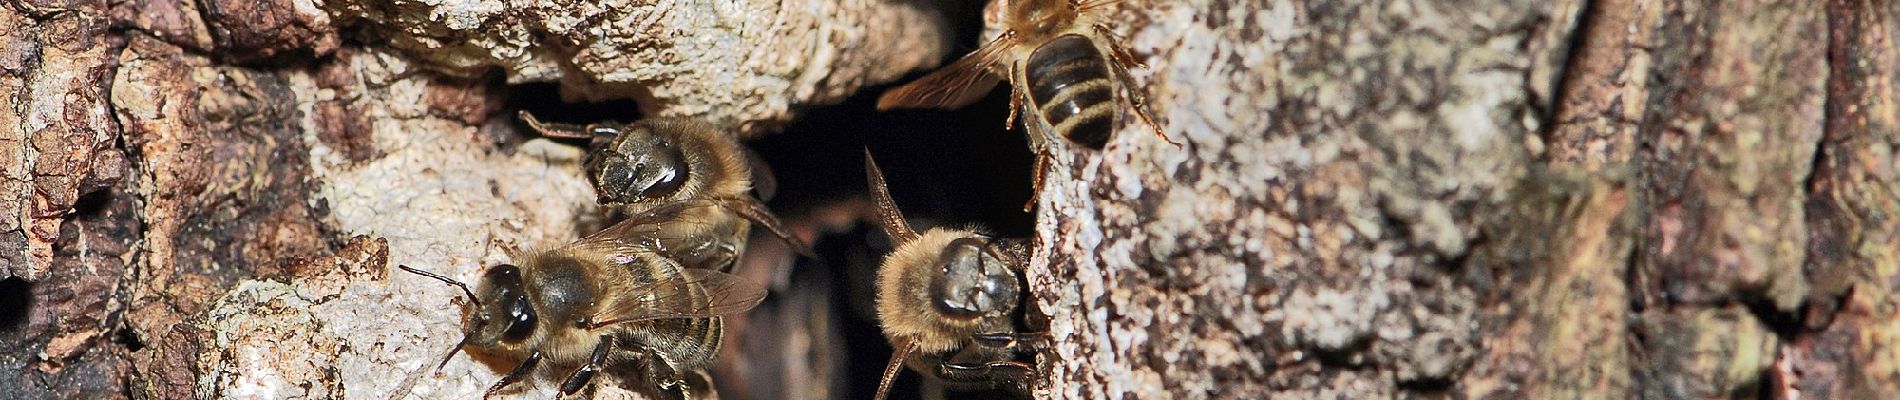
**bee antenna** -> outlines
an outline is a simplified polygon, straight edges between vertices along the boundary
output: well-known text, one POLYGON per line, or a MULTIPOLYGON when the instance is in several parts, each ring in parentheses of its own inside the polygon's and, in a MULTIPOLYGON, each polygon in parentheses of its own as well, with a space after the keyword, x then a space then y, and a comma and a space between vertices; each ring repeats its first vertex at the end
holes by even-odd
POLYGON ((918 350, 917 346, 913 343, 909 341, 905 341, 898 345, 885 369, 874 399, 875 400, 886 400, 890 387, 905 361, 918 350))
POLYGON ((584 127, 571 124, 542 122, 525 110, 519 110, 516 117, 538 133, 546 137, 566 139, 589 139, 593 138, 584 127))
POLYGON ((406 265, 400 265, 397 267, 411 273, 438 280, 458 287, 463 291, 466 297, 478 310, 482 308, 480 302, 467 285, 451 278, 430 272, 410 267, 406 265))
POLYGON ((870 151, 866 147, 864 151, 865 155, 868 185, 876 206, 876 213, 885 232, 892 240, 894 245, 900 245, 916 239, 917 234, 908 224, 892 200, 881 171, 877 166, 870 151))

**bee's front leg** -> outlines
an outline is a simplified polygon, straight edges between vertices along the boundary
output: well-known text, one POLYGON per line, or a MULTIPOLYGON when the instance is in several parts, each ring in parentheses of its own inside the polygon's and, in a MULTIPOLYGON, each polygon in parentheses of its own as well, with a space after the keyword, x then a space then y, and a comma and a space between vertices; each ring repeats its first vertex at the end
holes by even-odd
POLYGON ((529 375, 542 359, 542 352, 535 351, 519 365, 503 377, 484 392, 484 399, 491 397, 506 387, 518 382, 525 378, 529 375))
POLYGON ((613 338, 608 335, 602 335, 598 344, 591 355, 589 362, 576 369, 563 382, 559 388, 562 395, 572 395, 584 387, 593 379, 604 365, 612 346, 613 338))
POLYGON ((1013 349, 1017 348, 1036 349, 1048 348, 1052 339, 1047 332, 1032 332, 1028 333, 1014 332, 1005 332, 1001 333, 984 333, 972 335, 972 343, 988 347, 1013 349))
POLYGON ((989 362, 966 363, 948 362, 939 364, 937 374, 939 378, 949 382, 986 383, 992 387, 996 387, 1002 384, 1008 384, 1011 388, 1026 392, 1028 382, 1033 374, 1034 367, 1026 363, 1013 361, 991 361, 989 362))

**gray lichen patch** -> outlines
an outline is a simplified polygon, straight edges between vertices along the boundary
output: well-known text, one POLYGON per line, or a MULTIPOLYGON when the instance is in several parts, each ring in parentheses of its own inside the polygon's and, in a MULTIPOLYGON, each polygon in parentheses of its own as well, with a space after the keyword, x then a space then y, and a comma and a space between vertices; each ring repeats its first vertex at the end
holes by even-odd
POLYGON ((455 75, 476 76, 491 68, 502 70, 511 82, 561 82, 567 94, 576 99, 636 98, 648 115, 696 116, 751 136, 771 130, 789 120, 796 109, 836 102, 866 85, 890 81, 914 69, 935 65, 947 51, 936 13, 913 2, 869 0, 821 0, 713 2, 666 2, 545 0, 525 2, 366 2, 350 0, 324 3, 323 7, 345 23, 360 26, 371 36, 429 64, 429 68, 455 75))
MULTIPOLYGON (((372 120, 368 136, 375 158, 355 162, 314 136, 314 128, 303 139, 312 145, 312 166, 323 183, 317 195, 331 206, 333 222, 341 233, 387 238, 390 266, 403 263, 473 283, 483 267, 508 260, 510 251, 556 245, 577 237, 576 221, 592 210, 593 190, 581 178, 575 165, 578 149, 535 140, 508 154, 497 151, 486 130, 511 129, 505 118, 494 124, 470 124, 465 118, 441 114, 426 97, 448 90, 459 96, 495 95, 442 88, 445 83, 425 75, 410 77, 412 69, 400 57, 370 50, 348 61, 359 76, 341 86, 362 94, 353 104, 372 120)), ((421 398, 459 398, 476 396, 499 376, 496 368, 459 355, 438 374, 432 368, 459 337, 463 314, 459 290, 429 279, 394 270, 387 283, 350 282, 339 291, 346 296, 311 309, 316 317, 329 323, 324 332, 351 343, 353 348, 376 348, 357 358, 340 360, 347 382, 360 382, 345 387, 345 391, 375 398, 405 391, 421 398), (386 378, 404 376, 400 382, 386 378)), ((302 76, 294 78, 311 108, 329 90, 302 76)), ((542 383, 541 388, 508 393, 541 398, 551 386, 542 383)))
POLYGON ((339 339, 318 335, 323 325, 308 311, 311 302, 298 296, 290 286, 279 283, 248 281, 240 284, 216 304, 207 317, 206 328, 213 332, 211 346, 221 350, 205 354, 198 365, 202 370, 212 372, 200 376, 198 396, 205 398, 232 397, 317 399, 339 395, 343 383, 324 377, 336 375, 336 358, 346 350, 339 339), (259 372, 266 371, 308 371, 316 374, 302 376, 259 372))
MULTIPOLYGON (((342 235, 381 238, 371 244, 360 238, 331 257, 299 264, 282 283, 245 283, 212 313, 204 330, 221 334, 225 328, 253 327, 254 334, 222 337, 205 345, 216 357, 204 361, 242 374, 200 381, 198 393, 275 393, 264 397, 366 397, 475 398, 512 365, 488 365, 460 355, 438 373, 434 366, 459 338, 464 314, 460 291, 439 282, 391 269, 401 263, 474 283, 482 267, 507 260, 510 250, 558 245, 578 236, 577 222, 592 211, 593 193, 576 171, 578 149, 536 139, 506 152, 497 149, 492 130, 512 130, 506 119, 491 119, 482 108, 442 107, 446 104, 482 104, 497 93, 466 89, 467 84, 416 73, 399 57, 373 50, 348 49, 336 60, 353 74, 288 72, 283 75, 301 119, 296 121, 312 176, 312 201, 327 206, 326 224, 342 235), (366 117, 366 132, 321 138, 332 115, 313 111, 337 105, 366 117), (327 360, 254 362, 245 356, 280 347, 322 348, 327 360), (323 389, 293 393, 293 387, 323 389)), ((551 383, 529 383, 503 395, 543 398, 551 394, 551 383)), ((607 388, 602 394, 626 393, 607 388)))
POLYGON ((1131 71, 1168 135, 1184 144, 1179 149, 1156 139, 1137 123, 1126 124, 1099 154, 1057 147, 1056 168, 1041 191, 1039 258, 1031 265, 1033 287, 1043 310, 1089 309, 1088 313, 1054 314, 1051 328, 1058 338, 1050 398, 1268 396, 1368 398, 1393 395, 1402 382, 1447 382, 1467 370, 1480 349, 1477 333, 1480 289, 1455 278, 1459 260, 1477 244, 1488 209, 1510 201, 1508 194, 1528 174, 1527 119, 1536 106, 1526 92, 1533 60, 1550 60, 1523 54, 1534 35, 1526 29, 1551 11, 1544 6, 1500 2, 1450 5, 1414 1, 1387 5, 1310 7, 1294 2, 1123 2, 1116 19, 1135 53, 1154 68, 1131 71))

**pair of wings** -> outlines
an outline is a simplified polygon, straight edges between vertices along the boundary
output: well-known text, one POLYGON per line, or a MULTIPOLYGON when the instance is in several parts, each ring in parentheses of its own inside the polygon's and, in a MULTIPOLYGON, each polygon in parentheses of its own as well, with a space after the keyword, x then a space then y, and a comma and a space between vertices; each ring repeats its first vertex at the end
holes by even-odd
POLYGON ((933 108, 954 109, 963 107, 985 96, 1001 79, 1002 71, 996 71, 1002 63, 1002 58, 1016 42, 1013 33, 1005 33, 958 60, 912 82, 885 92, 878 100, 877 109, 882 110, 913 108, 933 108))
POLYGON ((687 268, 660 254, 667 253, 662 243, 670 242, 665 236, 682 230, 670 228, 668 224, 709 224, 713 222, 688 217, 699 207, 724 207, 714 200, 691 200, 664 205, 630 217, 608 228, 577 241, 573 246, 588 247, 595 254, 605 254, 609 262, 625 268, 649 268, 635 263, 648 262, 675 263, 671 268, 658 268, 679 272, 675 274, 656 274, 628 291, 641 294, 611 303, 590 318, 591 325, 597 327, 621 323, 680 318, 706 318, 741 313, 758 305, 768 293, 764 287, 738 276, 707 269, 687 268))
MULTIPOLYGON (((880 97, 877 106, 879 110, 914 108, 933 108, 954 109, 963 107, 983 97, 999 82, 1007 71, 998 70, 1003 66, 1009 50, 1017 45, 1019 41, 1014 31, 1010 30, 956 61, 915 81, 888 91, 880 97)), ((1073 8, 1066 12, 1087 13, 1119 3, 1124 0, 1073 0, 1068 2, 1050 2, 1049 4, 1063 4, 1073 8)), ((1045 18, 1053 17, 1053 13, 1049 13, 1045 18)))

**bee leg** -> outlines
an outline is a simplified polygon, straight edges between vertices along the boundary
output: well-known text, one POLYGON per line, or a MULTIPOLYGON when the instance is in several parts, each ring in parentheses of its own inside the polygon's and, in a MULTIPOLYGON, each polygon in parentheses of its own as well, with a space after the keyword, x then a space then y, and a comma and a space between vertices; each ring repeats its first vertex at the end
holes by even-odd
POLYGON ((743 218, 762 227, 790 245, 795 252, 806 257, 817 257, 810 248, 809 244, 805 243, 785 228, 781 222, 761 200, 747 196, 738 198, 723 198, 719 201, 722 206, 738 214, 743 218))
POLYGON ((1045 171, 1053 166, 1050 163, 1050 156, 1046 150, 1037 150, 1037 159, 1033 174, 1031 194, 1023 206, 1023 211, 1026 213, 1031 212, 1039 199, 1039 194, 1042 188, 1045 177, 1045 171))
POLYGON ((1097 33, 1107 38, 1106 42, 1112 51, 1112 56, 1109 61, 1124 91, 1126 97, 1138 118, 1148 125, 1156 136, 1178 148, 1181 144, 1168 137, 1154 120, 1148 109, 1145 95, 1135 87, 1134 81, 1128 71, 1130 65, 1145 69, 1146 65, 1136 60, 1134 56, 1124 47, 1109 28, 1103 25, 1097 24, 1092 27, 1097 33))
POLYGON ((1010 100, 1009 113, 1006 119, 1006 123, 1005 130, 1014 128, 1018 117, 1019 111, 1023 106, 1024 102, 1022 96, 1024 95, 1019 91, 1012 88, 1010 96, 1010 100))
POLYGON ((993 361, 978 363, 962 363, 946 362, 938 365, 938 377, 947 381, 958 382, 995 382, 999 381, 1016 382, 1025 381, 1032 373, 1033 367, 1027 363, 1012 361, 993 361))
POLYGON ((651 384, 654 391, 652 397, 690 399, 695 399, 695 394, 691 383, 661 357, 640 344, 631 342, 627 352, 632 354, 634 360, 638 360, 645 375, 645 380, 651 384))
POLYGON ((517 117, 531 129, 544 136, 556 138, 573 139, 595 139, 594 135, 590 134, 584 126, 560 123, 543 122, 524 109, 517 112, 517 117))
POLYGON ((1107 25, 1098 24, 1091 26, 1095 31, 1106 39, 1116 61, 1121 63, 1125 66, 1129 66, 1142 69, 1148 69, 1148 65, 1138 60, 1126 47, 1121 44, 1127 40, 1114 33, 1107 25))
POLYGON ((1002 333, 981 333, 972 335, 972 343, 979 345, 997 348, 1008 348, 1023 347, 1031 349, 1040 349, 1049 347, 1052 337, 1046 332, 1025 333, 1009 332, 1002 333))
POLYGON ((543 354, 536 350, 525 360, 485 391, 483 397, 484 399, 489 398, 499 392, 504 388, 520 381, 527 377, 538 364, 541 360, 543 354))
POLYGON ((605 362, 613 341, 613 337, 603 334, 600 338, 600 344, 596 346, 588 363, 575 370, 563 382, 559 388, 562 395, 571 395, 579 391, 594 378, 605 362))

